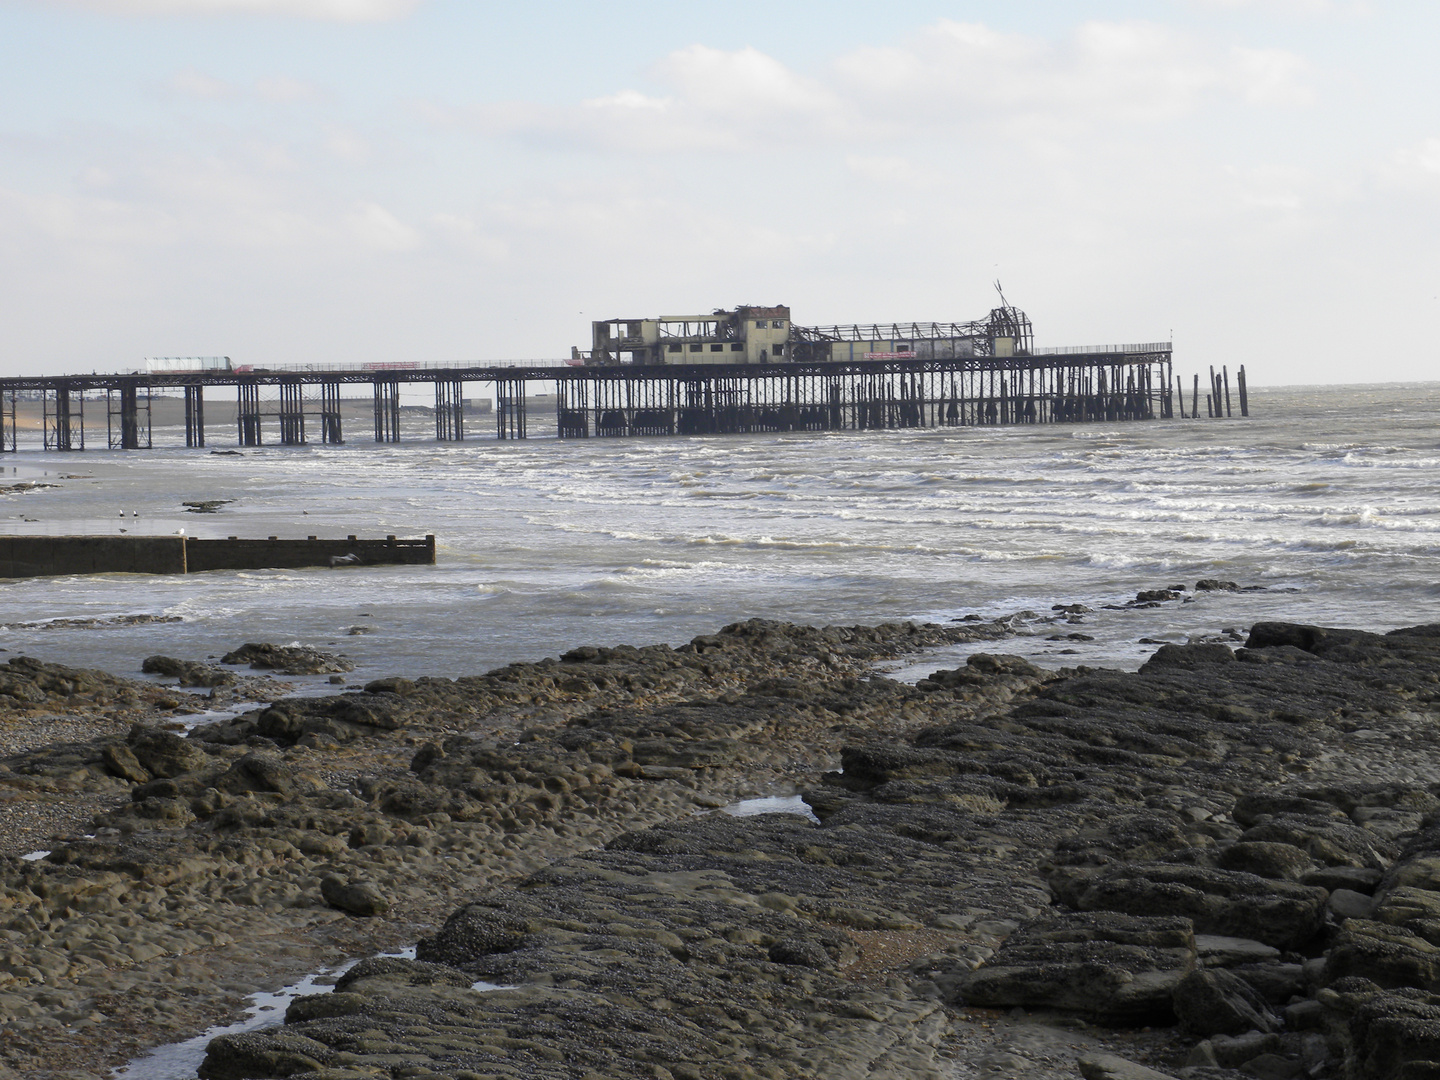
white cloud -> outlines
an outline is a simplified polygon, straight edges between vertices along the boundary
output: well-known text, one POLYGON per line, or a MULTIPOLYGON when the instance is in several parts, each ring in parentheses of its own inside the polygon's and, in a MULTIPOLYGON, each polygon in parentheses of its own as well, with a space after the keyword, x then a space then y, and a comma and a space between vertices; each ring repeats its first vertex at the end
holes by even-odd
POLYGON ((160 209, 115 199, 47 193, 39 196, 0 188, 0 219, 15 225, 22 223, 52 242, 80 244, 88 248, 141 245, 146 247, 174 243, 181 232, 173 216, 160 209))
POLYGON ((655 76, 675 89, 688 106, 703 113, 735 121, 771 124, 778 119, 788 123, 806 117, 828 117, 839 103, 834 94, 815 81, 800 76, 775 59, 749 46, 731 53, 696 44, 672 54, 654 68, 655 76))
POLYGON ((10 228, 28 232, 47 244, 72 245, 91 251, 106 249, 140 251, 191 245, 230 250, 295 250, 341 231, 333 215, 303 204, 295 195, 293 172, 275 146, 256 142, 225 158, 160 153, 154 146, 137 147, 109 162, 107 169, 92 165, 80 173, 72 190, 59 189, 37 194, 14 191, 5 196, 2 216, 10 228))
POLYGON ((1429 138, 1414 146, 1403 149, 1397 155, 1398 163, 1418 172, 1440 177, 1440 138, 1429 138))
POLYGON ((1073 140, 1110 127, 1164 123, 1194 112, 1215 99, 1261 108, 1306 104, 1311 99, 1306 62, 1295 54, 1279 49, 1224 48, 1162 26, 1143 22, 1088 22, 1060 40, 999 33, 981 25, 940 20, 901 45, 862 48, 842 56, 818 76, 805 76, 752 47, 729 52, 698 45, 674 52, 650 70, 662 94, 628 88, 569 107, 513 102, 485 104, 466 110, 428 109, 432 122, 467 125, 481 133, 631 155, 674 152, 688 149, 773 152, 780 147, 829 143, 857 146, 923 134, 945 137, 983 130, 1010 138, 1073 140))
POLYGON ((368 142, 348 129, 333 128, 322 143, 325 149, 337 159, 355 164, 367 161, 371 155, 371 149, 368 142))
POLYGON ((447 213, 432 215, 430 222, 437 237, 492 262, 499 262, 509 257, 511 250, 509 243, 481 230, 472 217, 447 213))
POLYGON ((902 46, 862 49, 841 58, 834 67, 854 102, 883 122, 901 117, 1003 124, 1021 120, 1069 128, 1113 123, 1152 122, 1174 118, 1196 109, 1207 96, 1236 97, 1253 104, 1268 105, 1305 100, 1304 61, 1281 50, 1218 50, 1177 30, 1142 22, 1081 24, 1069 37, 1058 41, 999 34, 983 26, 941 20, 902 46))
POLYGON ((1375 176, 1380 184, 1393 190, 1432 192, 1440 187, 1440 138, 1431 137, 1402 148, 1394 153, 1388 161, 1377 167, 1375 176))
POLYGON ((415 229, 405 224, 383 207, 373 202, 367 202, 359 205, 346 221, 351 232, 362 244, 380 251, 393 252, 413 250, 421 245, 421 236, 415 229))
POLYGON ((1310 16, 1336 13, 1345 14, 1368 14, 1372 6, 1363 0, 1295 0, 1191 0, 1192 5, 1202 8, 1226 10, 1257 10, 1263 12, 1273 12, 1284 15, 1310 16))
POLYGON ((183 96, 214 100, 230 97, 235 94, 235 88, 225 81, 207 75, 193 68, 189 68, 175 74, 169 81, 168 85, 171 90, 183 96))
POLYGON ((276 103, 287 103, 317 100, 323 96, 318 87, 311 83, 283 75, 279 75, 259 80, 255 83, 255 91, 262 99, 276 103))
POLYGON ((1237 47, 1231 51, 1232 71, 1236 77, 1235 88, 1249 102, 1261 105, 1309 105, 1314 99, 1313 91, 1306 81, 1308 66, 1301 58, 1292 53, 1275 49, 1252 49, 1237 47))
POLYGON ((387 21, 404 17, 416 8, 423 0, 38 0, 51 6, 79 7, 107 15, 132 16, 183 16, 250 15, 310 19, 341 22, 364 22, 387 21))
POLYGON ((845 161, 846 167, 853 173, 868 180, 885 185, 909 185, 914 183, 922 176, 911 160, 905 157, 889 155, 851 155, 846 156, 845 161))

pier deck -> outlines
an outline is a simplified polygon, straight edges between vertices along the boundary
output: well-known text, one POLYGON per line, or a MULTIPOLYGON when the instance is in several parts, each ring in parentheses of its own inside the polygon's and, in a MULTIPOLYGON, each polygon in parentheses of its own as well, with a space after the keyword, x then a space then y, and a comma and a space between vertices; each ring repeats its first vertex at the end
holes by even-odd
MULTIPOLYGON (((527 400, 539 385, 553 387, 555 431, 562 438, 852 430, 1167 419, 1186 416, 1183 387, 1174 379, 1169 342, 1034 355, 756 364, 559 366, 549 363, 469 367, 367 366, 0 378, 0 450, 17 450, 16 401, 39 399, 43 404, 42 445, 47 450, 85 449, 85 407, 104 407, 108 448, 138 449, 152 446, 151 403, 155 395, 184 395, 186 446, 207 445, 204 409, 207 391, 231 391, 236 400, 235 441, 239 447, 343 442, 342 387, 368 384, 373 405, 373 439, 378 443, 400 442, 401 387, 430 384, 435 392, 434 427, 437 442, 462 441, 479 433, 466 429, 465 385, 489 386, 495 395, 494 438, 522 439, 528 436, 527 400)), ((1209 416, 1230 416, 1228 371, 1223 379, 1212 371, 1206 399, 1209 416)), ((1248 415, 1243 366, 1238 373, 1241 415, 1248 415)), ((1188 416, 1199 412, 1198 375, 1188 416)))

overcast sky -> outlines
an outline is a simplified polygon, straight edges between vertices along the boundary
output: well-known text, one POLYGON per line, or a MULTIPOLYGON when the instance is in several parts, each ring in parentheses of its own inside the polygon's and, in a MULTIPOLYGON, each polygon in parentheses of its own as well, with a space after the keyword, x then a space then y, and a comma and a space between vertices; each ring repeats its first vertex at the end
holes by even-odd
POLYGON ((0 373, 54 373, 135 367, 145 355, 227 355, 246 363, 406 360, 464 362, 562 356, 588 341, 589 319, 700 312, 741 303, 788 303, 799 323, 980 319, 992 305, 994 279, 1033 318, 1038 346, 1175 340, 1177 373, 1243 362, 1256 384, 1440 379, 1440 5, 1430 0, 857 0, 696 3, 607 0, 0 0, 0 373))

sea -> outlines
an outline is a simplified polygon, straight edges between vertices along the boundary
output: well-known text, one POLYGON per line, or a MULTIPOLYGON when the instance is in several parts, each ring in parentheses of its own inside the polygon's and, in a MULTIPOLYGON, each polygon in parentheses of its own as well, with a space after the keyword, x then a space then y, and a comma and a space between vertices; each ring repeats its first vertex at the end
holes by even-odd
MULTIPOLYGON (((5 533, 267 537, 436 536, 437 565, 201 573, 187 576, 103 575, 0 581, 0 649, 135 676, 147 655, 216 658, 246 642, 301 643, 343 653, 357 665, 351 682, 387 675, 464 676, 586 645, 681 643, 740 619, 763 618, 817 625, 1012 617, 1017 636, 982 648, 1025 655, 1043 666, 1139 667, 1161 641, 1239 640, 1255 621, 1277 619, 1379 631, 1440 620, 1440 383, 1252 388, 1249 418, 852 432, 558 440, 533 421, 529 440, 500 442, 474 422, 466 442, 437 444, 430 416, 407 409, 400 444, 377 444, 356 428, 345 445, 235 449, 234 431, 211 427, 208 449, 185 449, 182 429, 155 428, 151 450, 54 452, 27 447, 0 457, 0 526, 5 533), (1184 596, 1155 606, 1134 605, 1137 592, 1180 585, 1184 596), (1240 591, 1195 591, 1202 578, 1236 583, 1240 591), (211 514, 183 505, 219 501, 211 514)), ((893 678, 912 678, 962 662, 970 646, 936 650, 891 666, 893 678)))

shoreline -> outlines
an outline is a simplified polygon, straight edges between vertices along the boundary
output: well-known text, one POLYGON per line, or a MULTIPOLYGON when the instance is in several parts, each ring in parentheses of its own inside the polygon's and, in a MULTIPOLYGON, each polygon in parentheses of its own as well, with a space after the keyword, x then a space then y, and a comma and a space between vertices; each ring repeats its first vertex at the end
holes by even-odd
MULTIPOLYGON (((1166 1071, 1233 1045, 1174 1026, 1174 990, 1185 974, 1245 967, 1197 960, 1200 903, 1188 932, 1150 926, 1143 982, 1169 984, 1165 998, 1055 1014, 1058 990, 980 985, 1038 933, 1049 954, 1078 932, 1039 924, 1083 915, 1089 948, 1115 967, 1116 931, 1095 895, 1125 887, 1117 866, 1183 867, 1197 896, 1229 874, 1248 873, 1252 899, 1293 888, 1292 932, 1264 926, 1249 976, 1302 1002, 1322 1001, 1325 956, 1349 931, 1332 903, 1386 902, 1384 884, 1440 775, 1430 679, 1440 637, 1332 633, 1233 649, 1219 643, 1162 646, 1139 674, 1082 668, 1050 672, 989 652, 911 687, 870 673, 875 663, 962 640, 1002 642, 1015 628, 996 623, 814 629, 752 620, 676 648, 589 648, 467 679, 383 679, 332 697, 291 698, 193 731, 188 738, 131 720, 175 713, 167 687, 97 675, 78 696, 74 673, 41 671, 67 694, 31 711, 30 723, 62 699, 75 717, 89 694, 102 736, 4 758, 5 817, 24 801, 106 807, 94 838, 73 834, 36 863, 6 856, 0 1003, 7 1036, 0 1076, 90 1076, 235 1016, 244 996, 338 962, 420 942, 419 961, 362 962, 335 991, 298 1000, 287 1027, 220 1041, 206 1070, 214 1077, 313 1066, 334 1077, 426 1065, 434 1075, 583 1076, 589 1040, 615 1039, 600 1016, 619 1007, 656 1040, 600 1075, 763 1076, 765 1060, 796 1075, 958 1076, 951 1061, 991 1061, 993 1075, 1073 1076, 1077 1056, 1122 1052, 1166 1071), (1236 812, 1247 790, 1346 787, 1368 791, 1288 826, 1287 840, 1243 838, 1286 814, 1236 812), (800 791, 821 820, 706 814, 739 798, 800 791), (416 1042, 414 1015, 442 1006, 470 1033, 416 1042), (354 1023, 384 1027, 391 1051, 353 1047, 354 1023), (490 995, 479 1010, 460 979, 519 987, 490 995), (1288 877, 1249 874, 1283 855, 1288 877), (1253 860, 1243 872, 1222 864, 1238 850, 1253 860), (559 1011, 572 1026, 553 1030, 539 1018, 559 1011)), ((1263 1052, 1295 1061, 1323 1050, 1285 1020, 1263 1052)), ((1289 1018, 1289 999, 1254 1007, 1289 1018)))

